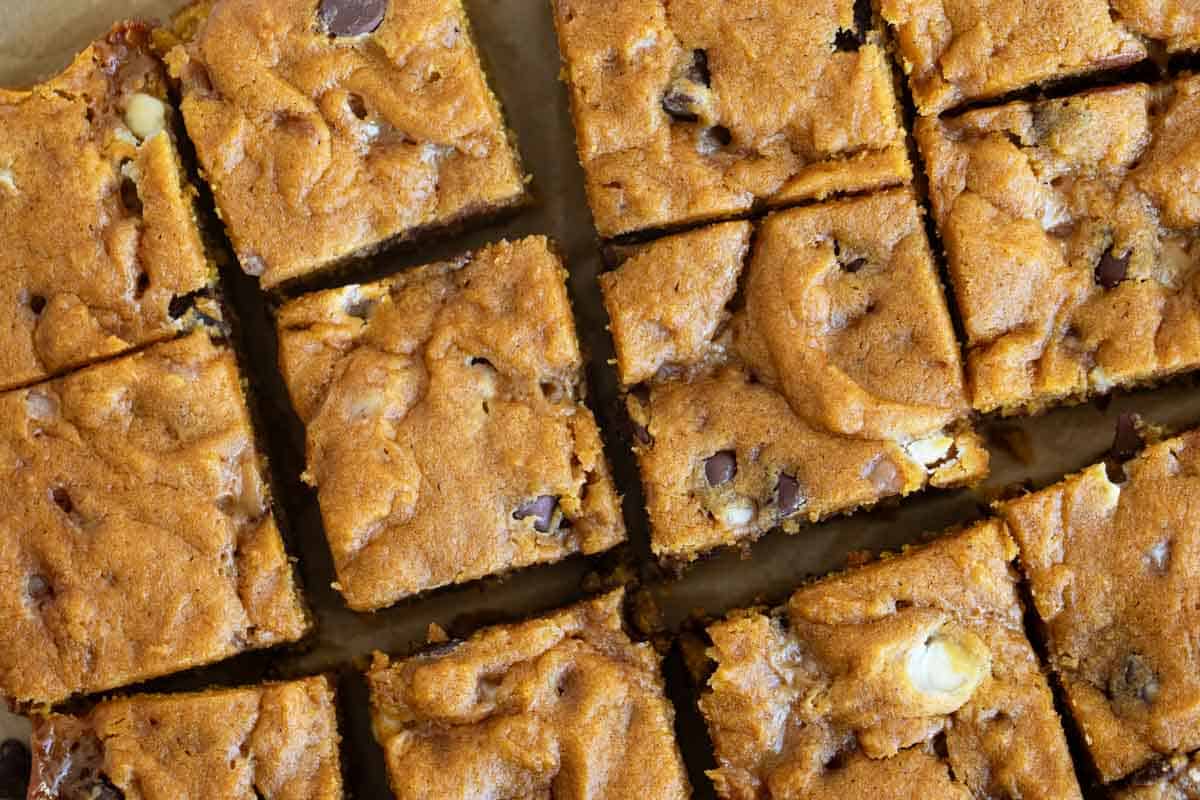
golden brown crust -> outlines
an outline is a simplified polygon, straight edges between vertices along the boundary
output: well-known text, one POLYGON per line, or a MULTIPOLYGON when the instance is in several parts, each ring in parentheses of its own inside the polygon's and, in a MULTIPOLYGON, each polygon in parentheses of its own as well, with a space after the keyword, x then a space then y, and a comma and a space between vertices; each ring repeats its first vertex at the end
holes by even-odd
POLYGON ((780 203, 824 197, 835 192, 875 189, 908 182, 911 176, 890 67, 874 30, 856 30, 853 0, 825 0, 798 5, 784 0, 727 0, 718 4, 699 0, 554 0, 553 5, 588 194, 596 226, 603 236, 721 218, 747 210, 759 202, 780 203), (839 31, 857 41, 853 49, 838 49, 839 31))
POLYGON ((417 592, 570 555, 603 551, 624 540, 624 526, 594 418, 582 401, 583 369, 561 263, 543 236, 489 246, 456 262, 427 266, 383 281, 310 294, 285 305, 279 312, 280 363, 295 406, 307 430, 308 466, 305 478, 317 491, 343 594, 354 609, 375 609, 417 592))
POLYGON ((618 269, 601 276, 623 383, 650 380, 648 392, 632 391, 628 404, 634 422, 655 554, 688 560, 713 547, 754 537, 779 524, 794 531, 801 519, 815 520, 925 487, 969 484, 986 474, 987 451, 964 421, 967 413, 958 348, 915 200, 909 190, 893 190, 868 197, 775 213, 762 223, 750 248, 751 223, 726 223, 640 245, 618 269), (708 475, 708 463, 729 457, 725 475, 708 475), (744 304, 739 307, 734 295, 744 269, 744 304))
POLYGON ((485 629, 466 641, 443 646, 433 652, 393 663, 378 653, 369 673, 375 734, 385 751, 392 789, 398 800, 475 797, 538 798, 557 796, 617 800, 632 798, 679 800, 691 797, 686 774, 674 737, 673 710, 664 695, 658 656, 648 643, 633 643, 623 631, 620 613, 623 592, 617 591, 532 621, 485 629))
POLYGON ((38 723, 34 732, 34 767, 29 796, 31 800, 122 797, 126 800, 201 800, 252 796, 266 800, 338 800, 343 796, 334 690, 327 678, 315 677, 284 683, 174 695, 140 695, 104 701, 82 716, 52 715, 38 723))
POLYGON ((804 587, 791 596, 784 621, 745 611, 709 628, 717 668, 701 701, 718 757, 718 769, 711 773, 721 798, 740 800, 763 798, 962 798, 1002 796, 1062 800, 1081 797, 1049 688, 1025 635, 1011 562, 1016 549, 999 522, 991 521, 909 552, 804 587))
POLYGON ((1055 0, 878 0, 882 17, 890 24, 920 115, 934 115, 967 101, 990 98, 1045 81, 1136 63, 1149 54, 1139 36, 1154 36, 1175 28, 1191 28, 1190 37, 1200 33, 1200 16, 1180 10, 1164 15, 1167 6, 1182 6, 1172 0, 1074 0, 1070 4, 1055 0), (1143 6, 1139 18, 1119 18, 1114 13, 1114 6, 1143 6))
POLYGON ((167 55, 172 75, 183 82, 182 111, 200 163, 243 267, 268 287, 305 276, 388 242, 521 202, 524 196, 524 178, 496 101, 488 86, 459 0, 408 0, 391 4, 379 28, 361 36, 333 37, 321 28, 313 0, 217 0, 181 17, 178 27, 187 41, 167 55))
POLYGON ((308 629, 289 563, 273 519, 233 355, 200 332, 48 382, 0 395, 0 481, 6 488, 0 516, 0 693, 17 702, 55 703, 77 692, 97 692, 224 658, 244 650, 296 640, 308 629))
POLYGON ((1157 87, 1130 85, 1035 103, 1014 103, 946 119, 919 119, 915 133, 929 167, 933 208, 948 253, 951 278, 968 339, 968 376, 975 408, 1013 413, 1155 379, 1200 366, 1200 162, 1200 76, 1157 87))
POLYGON ((1002 512, 1021 550, 1021 562, 1032 588, 1035 608, 1047 628, 1051 664, 1060 676, 1070 706, 1102 778, 1109 782, 1123 777, 1161 757, 1185 754, 1200 747, 1199 674, 1195 668, 1195 643, 1200 631, 1200 612, 1195 601, 1197 578, 1195 551, 1200 545, 1200 432, 1191 432, 1152 446, 1122 468, 1127 479, 1119 485, 1111 481, 1104 465, 1097 465, 1044 490, 1002 505, 1002 512))
MULTIPOLYGON (((193 313, 172 314, 172 299, 211 287, 217 276, 206 260, 194 214, 192 192, 184 177, 172 132, 164 71, 149 49, 149 29, 136 23, 123 23, 81 53, 62 74, 27 91, 0 90, 0 241, 5 249, 0 277, 0 390, 26 384, 172 335, 196 322, 193 313)), ((219 316, 214 303, 205 313, 219 316)))

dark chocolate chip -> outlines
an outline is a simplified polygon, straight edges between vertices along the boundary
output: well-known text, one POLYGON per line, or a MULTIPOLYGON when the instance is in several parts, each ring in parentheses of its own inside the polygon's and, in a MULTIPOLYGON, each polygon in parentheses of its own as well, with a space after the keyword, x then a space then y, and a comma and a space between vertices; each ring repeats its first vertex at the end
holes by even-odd
POLYGON ((716 453, 706 459, 704 467, 706 479, 710 485, 715 486, 721 485, 731 480, 736 476, 737 468, 736 453, 732 450, 724 450, 716 453))
POLYGON ((557 498, 551 495, 543 495, 521 504, 514 513, 513 517, 518 520, 533 516, 535 530, 545 533, 549 531, 554 512, 557 505, 557 498))
POLYGON ((9 739, 0 744, 0 800, 16 800, 25 798, 31 770, 31 755, 24 743, 15 739, 9 739))
POLYGON ((54 591, 48 580, 43 575, 33 574, 27 580, 26 590, 29 598, 39 605, 53 597, 54 591))
POLYGON ((386 15, 388 0, 321 0, 318 12, 320 22, 325 31, 334 37, 357 36, 373 32, 378 28, 386 15))
POLYGON ((732 133, 727 127, 718 125, 710 128, 705 131, 705 137, 718 145, 722 147, 729 146, 732 142, 732 133))
POLYGON ((696 122, 700 117, 692 110, 696 100, 688 94, 677 91, 672 91, 663 96, 662 105, 663 111, 677 121, 686 122, 696 122))
POLYGON ((347 100, 347 104, 354 116, 360 120, 364 120, 368 117, 368 112, 364 101, 360 94, 350 93, 347 100))
POLYGON ((1143 656, 1135 653, 1128 655, 1109 680, 1109 695, 1111 699, 1135 698, 1144 703, 1152 703, 1158 696, 1160 687, 1157 676, 1151 666, 1143 656))
POLYGON ((122 205, 131 215, 141 216, 143 212, 143 204, 139 194, 137 185, 135 181, 128 177, 123 177, 120 186, 120 197, 122 205))
POLYGON ((368 298, 363 298, 359 297, 351 301, 346 305, 345 310, 348 315, 363 320, 367 320, 370 316, 372 311, 375 306, 375 302, 368 298))
POLYGON ((70 514, 74 511, 74 507, 72 499, 67 489, 63 487, 54 487, 51 491, 51 498, 56 505, 66 514, 70 514))
POLYGON ((1120 461, 1126 461, 1134 457, 1138 451, 1142 449, 1145 443, 1137 428, 1141 418, 1136 413, 1124 412, 1117 417, 1113 442, 1110 450, 1112 457, 1120 461))
POLYGON ((711 86, 711 75, 709 69, 707 54, 705 50, 701 49, 696 49, 692 51, 692 61, 685 72, 685 77, 693 82, 707 86, 711 86))
POLYGON ((1111 249, 1102 255, 1095 269, 1095 281, 1106 289, 1112 289, 1126 278, 1131 254, 1127 253, 1120 257, 1114 256, 1111 249))
POLYGON ((643 445, 648 445, 652 443, 652 438, 647 428, 644 426, 637 423, 633 423, 633 430, 636 440, 643 445))
POLYGON ((781 473, 776 487, 777 505, 780 516, 787 516, 793 513, 800 507, 802 500, 799 484, 795 477, 785 473, 781 473))
POLYGON ((36 315, 40 315, 43 311, 47 303, 46 298, 39 294, 35 294, 29 297, 29 309, 36 315))
POLYGON ((867 265, 867 258, 859 257, 842 264, 842 268, 845 272, 853 274, 857 272, 867 265))

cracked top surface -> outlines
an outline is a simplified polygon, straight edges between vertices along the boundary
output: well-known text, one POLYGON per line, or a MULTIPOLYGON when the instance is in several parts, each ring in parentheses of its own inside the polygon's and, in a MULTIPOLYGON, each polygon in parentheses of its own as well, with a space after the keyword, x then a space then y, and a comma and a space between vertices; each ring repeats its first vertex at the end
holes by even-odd
POLYGON ((1051 662, 1061 678, 1071 709, 1090 745, 1090 752, 1105 780, 1116 780, 1158 759, 1200 748, 1200 657, 1195 650, 1200 631, 1200 593, 1196 567, 1200 541, 1200 432, 1192 432, 1151 446, 1123 467, 1120 485, 1111 481, 1104 465, 1096 465, 1049 488, 1003 505, 1002 511, 1021 550, 1022 566, 1031 584, 1036 611, 1047 626, 1051 662))
POLYGON ((632 248, 621 267, 600 276, 623 383, 649 382, 632 390, 629 401, 653 531, 653 547, 658 555, 691 558, 703 550, 758 535, 779 523, 793 530, 801 517, 812 520, 931 485, 944 486, 970 482, 986 473, 987 455, 977 437, 961 422, 967 413, 958 347, 912 192, 898 189, 867 197, 775 213, 762 223, 751 245, 751 223, 723 223, 632 248))
POLYGON ((354 609, 378 608, 417 592, 570 555, 603 551, 624 539, 624 526, 594 418, 582 401, 583 365, 564 281, 566 272, 544 236, 490 245, 457 261, 413 269, 382 281, 310 294, 285 305, 279 312, 279 362, 307 437, 307 481, 316 488, 343 595, 354 609))
POLYGON ((461 4, 455 0, 409 0, 390 2, 382 22, 370 33, 333 37, 319 19, 317 0, 199 0, 181 14, 175 25, 185 42, 167 56, 171 72, 183 82, 182 115, 243 268, 269 287, 308 274, 387 242, 517 202, 524 196, 524 179, 494 96, 488 88, 461 4))
POLYGON ((1019 102, 943 120, 920 119, 915 133, 929 168, 933 208, 949 260, 951 278, 968 339, 968 380, 977 409, 1019 411, 1161 377, 1200 365, 1200 126, 1200 76, 1154 87, 1136 84, 1035 103, 1019 102))
POLYGON ((620 613, 622 593, 617 591, 532 621, 488 628, 465 641, 443 646, 430 653, 394 663, 379 653, 369 673, 375 734, 385 751, 392 789, 398 800, 442 800, 446 798, 590 798, 594 800, 648 799, 683 800, 691 796, 685 770, 674 739, 673 710, 664 695, 658 657, 649 643, 632 643, 623 630, 620 613))
POLYGON ((558 36, 571 95, 578 145, 595 224, 603 236, 717 218, 749 209, 758 201, 783 202, 905 183, 911 178, 890 67, 869 20, 856 19, 854 0, 814 0, 801 4, 780 0, 670 0, 553 0, 558 36))
POLYGON ((183 177, 170 127, 164 71, 148 49, 149 30, 133 23, 118 26, 81 53, 62 74, 27 91, 0 89, 0 240, 5 248, 0 276, 0 390, 22 385, 172 335, 195 320, 191 314, 171 315, 173 298, 207 288, 216 277, 206 260, 194 214, 191 191, 183 177), (145 122, 137 116, 137 105, 156 107, 163 116, 145 122))
POLYGON ((286 683, 176 695, 141 695, 104 701, 82 716, 51 715, 36 725, 33 738, 34 768, 30 786, 29 800, 77 800, 81 798, 139 800, 207 800, 211 798, 258 798, 262 800, 341 800, 342 790, 334 690, 323 676, 286 683))
POLYGON ((1145 59, 1149 52, 1145 39, 1156 40, 1171 51, 1200 47, 1200 7, 1185 0, 1057 0, 881 0, 881 15, 893 28, 919 113, 931 116, 964 102, 994 97, 1038 83, 1099 70, 1117 68, 1145 59))
POLYGON ((729 800, 871 797, 890 799, 1008 797, 1052 800, 1081 797, 1048 684, 1025 636, 1012 561, 1017 550, 998 521, 988 521, 933 543, 802 588, 792 596, 782 619, 755 612, 739 612, 709 628, 716 667, 701 702, 717 754, 718 769, 711 773, 720 796, 729 800))
POLYGON ((96 692, 217 660, 246 649, 296 640, 308 627, 269 504, 233 354, 199 332, 50 382, 0 395, 0 482, 6 488, 0 510, 0 694, 18 702, 54 703, 78 692, 96 692))

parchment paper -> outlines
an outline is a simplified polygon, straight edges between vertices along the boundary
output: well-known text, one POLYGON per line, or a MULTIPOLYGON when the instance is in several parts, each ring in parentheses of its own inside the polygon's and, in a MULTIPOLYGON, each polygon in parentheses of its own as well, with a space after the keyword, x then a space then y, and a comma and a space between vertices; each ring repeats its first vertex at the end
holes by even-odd
MULTIPOLYGON (((366 690, 357 670, 374 648, 402 655, 423 645, 430 622, 461 636, 490 622, 521 617, 568 603, 595 587, 595 576, 610 573, 624 555, 637 558, 645 595, 660 607, 662 630, 676 630, 694 611, 717 614, 746 603, 782 600, 801 580, 843 567, 850 551, 889 549, 980 516, 995 490, 1025 480, 1041 486, 1101 458, 1110 443, 1117 413, 1134 410, 1156 423, 1182 429, 1200 423, 1200 397, 1195 380, 1186 378, 1153 391, 1116 395, 1111 402, 1080 405, 1035 418, 984 423, 992 445, 992 477, 976 491, 930 492, 871 512, 828 522, 793 535, 769 534, 745 554, 724 551, 695 565, 677 580, 647 565, 646 524, 636 466, 622 433, 610 343, 596 279, 601 263, 576 158, 548 0, 467 0, 466 4, 489 72, 534 181, 537 205, 510 220, 443 241, 383 255, 360 265, 355 275, 368 277, 443 258, 503 237, 545 232, 558 240, 567 256, 579 333, 589 357, 590 402, 601 422, 619 486, 624 493, 632 543, 626 553, 525 570, 508 578, 439 591, 373 615, 351 613, 329 585, 334 577, 314 497, 297 479, 303 467, 303 432, 291 411, 276 366, 269 303, 251 278, 226 270, 225 291, 240 322, 238 332, 272 464, 290 551, 296 556, 318 627, 314 638, 298 649, 247 654, 218 665, 140 686, 137 690, 183 690, 329 671, 338 672, 348 787, 357 798, 388 798, 381 755, 370 734, 366 690)), ((165 17, 181 0, 0 0, 0 86, 23 86, 54 73, 115 20, 131 16, 165 17)), ((679 732, 698 797, 713 796, 701 772, 709 762, 706 738, 678 669, 671 669, 669 690, 679 711, 679 732)), ((26 735, 27 723, 0 711, 0 737, 26 735)))

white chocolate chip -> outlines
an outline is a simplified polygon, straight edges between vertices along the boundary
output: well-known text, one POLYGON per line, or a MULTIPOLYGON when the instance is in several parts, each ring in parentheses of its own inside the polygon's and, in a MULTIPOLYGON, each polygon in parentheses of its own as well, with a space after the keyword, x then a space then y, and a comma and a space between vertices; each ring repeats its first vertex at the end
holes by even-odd
POLYGON ((0 170, 0 186, 5 188, 14 195, 17 194, 17 188, 15 182, 14 175, 11 169, 4 168, 0 170))
POLYGON ((117 127, 115 134, 115 138, 122 142, 130 145, 134 147, 138 146, 139 142, 136 136, 125 127, 117 127))
POLYGON ((990 669, 990 654, 985 644, 970 630, 960 630, 956 633, 948 633, 945 628, 930 635, 924 636, 910 648, 905 663, 906 676, 910 685, 941 713, 950 713, 968 700, 990 669))
POLYGON ((1119 503, 1121 487, 1109 479, 1106 469, 1103 465, 1098 465, 1090 469, 1095 471, 1100 487, 1098 494, 1098 510, 1104 515, 1109 515, 1115 511, 1119 503))
POLYGON ((746 525, 754 518, 755 510, 753 505, 748 501, 738 499, 734 501, 722 511, 722 520, 730 527, 740 527, 746 525))
POLYGON ((166 124, 166 105, 160 100, 150 95, 138 92, 132 95, 127 102, 124 118, 126 123, 132 132, 142 140, 149 139, 164 129, 166 124))
POLYGON ((947 435, 941 433, 911 442, 904 447, 910 458, 925 467, 932 466, 945 458, 954 444, 954 439, 947 435))
POLYGON ((1114 385, 1102 367, 1097 366, 1092 369, 1089 374, 1089 382, 1093 390, 1097 392, 1103 393, 1112 389, 1114 385))

